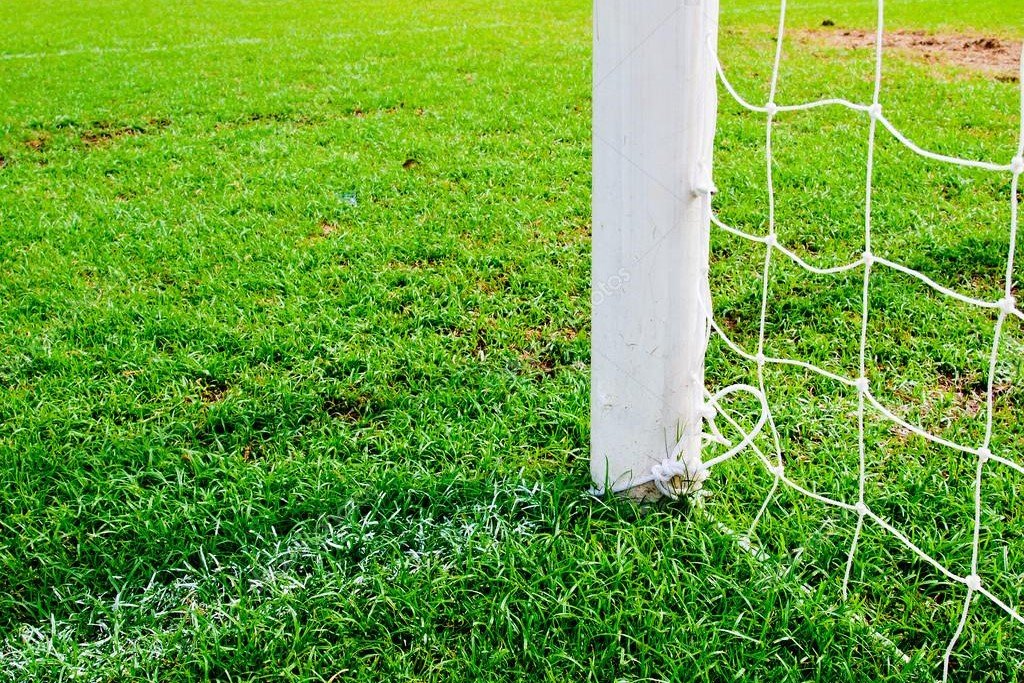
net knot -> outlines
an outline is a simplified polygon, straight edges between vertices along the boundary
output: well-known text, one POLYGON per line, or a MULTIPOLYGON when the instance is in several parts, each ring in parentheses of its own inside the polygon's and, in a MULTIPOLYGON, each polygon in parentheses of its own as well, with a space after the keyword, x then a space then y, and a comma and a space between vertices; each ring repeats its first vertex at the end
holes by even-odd
POLYGON ((777 478, 784 478, 784 465, 780 464, 769 468, 769 471, 777 478))
POLYGON ((758 366, 763 366, 767 363, 767 358, 763 352, 758 352, 754 358, 755 361, 758 366))
POLYGON ((966 577, 964 582, 967 587, 971 590, 976 592, 980 590, 982 585, 981 578, 978 574, 972 573, 966 577))
POLYGON ((867 111, 871 118, 877 120, 882 116, 882 105, 879 103, 875 103, 868 107, 867 111))
POLYGON ((1016 310, 1016 299, 1011 295, 999 300, 999 307, 1002 312, 1007 315, 1012 315, 1016 310))
POLYGON ((715 405, 711 403, 704 403, 700 410, 699 414, 702 419, 709 421, 713 420, 718 415, 718 411, 715 405))
POLYGON ((693 188, 694 194, 701 195, 710 196, 717 193, 717 188, 714 183, 709 163, 702 161, 697 164, 693 188))
POLYGON ((654 466, 651 471, 653 483, 662 494, 672 499, 676 499, 682 495, 695 493, 701 489, 708 475, 708 469, 700 462, 690 463, 667 458, 659 464, 654 466))
POLYGON ((1010 169, 1014 175, 1019 175, 1024 173, 1024 156, 1018 156, 1013 158, 1010 164, 1010 169))
POLYGON ((868 513, 869 509, 864 501, 858 501, 855 506, 855 510, 860 517, 865 517, 868 513))
POLYGON ((867 393, 869 390, 869 378, 861 376, 855 381, 855 385, 859 392, 863 393, 867 393))
POLYGON ((983 447, 977 450, 977 455, 981 465, 985 464, 992 456, 991 450, 987 447, 983 447))
POLYGON ((765 111, 770 118, 776 116, 779 110, 778 106, 773 102, 768 102, 765 106, 765 111))
POLYGON ((694 193, 702 195, 712 195, 717 193, 717 187, 711 182, 709 178, 701 178, 694 184, 694 193))
POLYGON ((765 238, 764 242, 767 246, 772 247, 778 247, 778 239, 776 233, 769 233, 765 238))
POLYGON ((870 250, 866 250, 863 254, 863 258, 864 262, 867 267, 871 267, 875 261, 875 257, 870 250))

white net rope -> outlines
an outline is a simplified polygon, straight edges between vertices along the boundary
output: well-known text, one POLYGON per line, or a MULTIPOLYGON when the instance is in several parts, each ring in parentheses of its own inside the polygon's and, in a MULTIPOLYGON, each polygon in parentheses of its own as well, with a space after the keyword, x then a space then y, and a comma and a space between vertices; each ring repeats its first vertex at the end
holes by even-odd
MULTIPOLYGON (((738 385, 708 396, 702 416, 709 422, 709 440, 724 442, 713 421, 715 413, 744 435, 743 442, 703 464, 704 472, 748 447, 773 476, 773 483, 752 524, 754 528, 782 484, 818 502, 855 513, 857 518, 842 584, 843 597, 847 596, 854 560, 866 520, 878 526, 952 582, 966 586, 966 598, 943 660, 943 681, 948 678, 950 658, 964 630, 975 597, 981 595, 1023 625, 1023 614, 991 591, 980 579, 979 568, 983 470, 987 467, 1006 467, 1024 475, 1024 465, 991 450, 996 372, 1004 324, 1011 315, 1024 321, 1024 315, 1013 297, 1012 282, 1018 228, 1020 179, 1024 169, 1024 49, 1021 61, 1021 104, 1019 142, 1014 156, 1006 163, 973 160, 940 154, 918 146, 896 128, 883 113, 881 104, 884 24, 884 0, 878 0, 874 50, 873 100, 867 104, 832 98, 793 104, 778 104, 776 100, 786 21, 786 0, 781 0, 775 52, 767 103, 755 106, 743 98, 729 81, 716 55, 710 55, 725 90, 745 109, 766 115, 767 235, 757 236, 723 223, 711 211, 712 183, 700 183, 711 224, 735 236, 764 246, 758 341, 756 352, 750 352, 732 340, 712 313, 710 297, 707 293, 708 338, 715 333, 731 351, 756 365, 758 387, 738 385), (985 403, 985 430, 981 444, 959 444, 907 421, 882 404, 871 389, 867 375, 869 300, 873 270, 885 267, 912 277, 945 296, 977 308, 990 309, 997 313, 989 359, 985 403), (1010 176, 1009 250, 1007 255, 1002 299, 994 301, 975 298, 945 287, 914 269, 872 253, 872 203, 876 139, 880 126, 911 151, 930 160, 1010 176), (778 113, 808 110, 821 107, 841 107, 864 114, 869 120, 865 182, 864 249, 859 260, 829 268, 813 267, 779 241, 776 230, 773 146, 773 124, 778 113), (970 574, 960 576, 924 550, 871 508, 865 496, 867 478, 865 416, 869 407, 886 419, 931 442, 975 458, 974 511, 970 574), (855 502, 843 501, 809 490, 786 476, 779 433, 767 397, 770 392, 765 380, 765 366, 770 364, 794 366, 818 374, 855 390, 858 398, 856 415, 858 438, 858 494, 855 502), (776 253, 815 275, 829 275, 863 269, 860 321, 859 373, 855 378, 838 374, 806 361, 765 355, 770 270, 776 253), (763 413, 755 428, 745 433, 738 421, 720 408, 720 398, 740 390, 759 397, 763 413), (752 439, 763 425, 769 430, 774 452, 770 458, 752 439)), ((667 462, 656 468, 654 480, 664 492, 672 494, 671 477, 693 478, 684 465, 667 462)))

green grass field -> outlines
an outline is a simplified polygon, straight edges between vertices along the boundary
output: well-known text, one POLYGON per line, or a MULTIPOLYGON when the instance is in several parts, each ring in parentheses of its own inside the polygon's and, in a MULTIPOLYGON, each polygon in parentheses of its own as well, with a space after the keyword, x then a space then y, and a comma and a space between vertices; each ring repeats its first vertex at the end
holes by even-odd
MULTIPOLYGON (((587 0, 349 0, 166 2, 9 0, 0 5, 0 551, 0 681, 448 681, 821 681, 934 680, 965 594, 876 528, 865 528, 846 603, 839 589, 855 518, 784 491, 774 498, 755 535, 769 560, 758 563, 717 526, 747 527, 772 483, 750 454, 715 470, 703 512, 681 503, 645 507, 588 497, 591 9, 587 0), (879 633, 911 657, 905 663, 879 633)), ((1008 243, 1009 177, 924 162, 882 133, 876 163, 875 250, 974 297, 999 298, 1008 243)), ((980 442, 993 315, 944 299, 909 277, 879 271, 873 286, 869 375, 884 402, 951 440, 980 442)), ((819 266, 854 260, 862 252, 866 119, 843 110, 780 115, 775 136, 780 240, 819 266)), ((927 149, 1006 163, 1018 142, 1020 83, 895 53, 886 62, 883 102, 893 122, 927 149)), ((873 417, 870 424, 868 501, 923 548, 962 575, 969 570, 975 460, 908 435, 873 417)), ((789 474, 808 487, 854 502, 857 470, 855 396, 818 377, 786 368, 769 372, 789 474)), ((817 278, 784 263, 772 272, 767 350, 848 374, 856 372, 861 273, 817 278)), ((821 31, 873 27, 874 1, 793 1, 778 101, 871 96, 872 54, 818 41, 821 31)), ((724 221, 754 233, 765 231, 764 122, 723 97, 719 122, 716 207, 724 221)), ((984 478, 981 576, 1007 603, 1024 606, 1024 481, 992 467, 984 478)), ((731 79, 751 102, 766 98, 777 6, 762 0, 724 0, 721 53, 731 79)), ((888 9, 891 27, 1014 39, 1024 36, 1023 0, 904 0, 888 9)), ((1024 627, 979 600, 953 657, 953 681, 1016 681, 1024 656, 1024 627)), ((752 349, 757 337, 762 250, 716 231, 712 269, 717 314, 738 341, 752 349)), ((1024 328, 1011 321, 999 357, 993 451, 1024 461, 1024 328)), ((709 387, 752 379, 752 367, 714 343, 709 353, 709 387)))

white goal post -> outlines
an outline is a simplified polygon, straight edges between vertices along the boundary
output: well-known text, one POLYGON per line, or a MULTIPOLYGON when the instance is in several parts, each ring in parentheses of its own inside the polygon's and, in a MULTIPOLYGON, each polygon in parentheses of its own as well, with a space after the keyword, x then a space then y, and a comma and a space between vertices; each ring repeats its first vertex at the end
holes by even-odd
POLYGON ((707 316, 705 310, 710 209, 710 166, 716 114, 716 79, 711 53, 717 33, 717 0, 596 0, 594 13, 593 122, 593 173, 591 470, 597 490, 628 491, 638 498, 659 497, 658 483, 672 485, 680 492, 705 476, 700 460, 707 316), (671 464, 682 463, 677 472, 671 464))

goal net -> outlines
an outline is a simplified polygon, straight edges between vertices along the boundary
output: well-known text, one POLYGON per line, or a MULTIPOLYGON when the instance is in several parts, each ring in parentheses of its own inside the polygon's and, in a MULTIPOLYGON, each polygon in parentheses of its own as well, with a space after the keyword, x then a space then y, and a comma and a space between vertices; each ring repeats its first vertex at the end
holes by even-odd
MULTIPOLYGON (((737 529, 742 542, 787 555, 797 574, 834 587, 888 644, 939 665, 944 681, 966 661, 1010 676, 1021 665, 1024 628, 1024 436, 1018 423, 1024 314, 1017 302, 1015 265, 1024 161, 1024 56, 1019 42, 1003 41, 1017 55, 1016 78, 981 79, 891 54, 884 0, 878 0, 875 29, 865 32, 862 51, 829 41, 842 31, 787 31, 787 1, 781 0, 772 36, 719 32, 716 3, 682 2, 680 11, 700 18, 679 19, 670 8, 641 29, 642 45, 610 62, 595 59, 595 287, 608 288, 605 242, 615 222, 602 202, 622 199, 599 165, 615 161, 651 183, 644 201, 655 206, 650 222, 656 226, 660 191, 677 200, 669 223, 698 237, 675 244, 671 235, 631 252, 621 234, 614 250, 628 286, 619 303, 594 302, 594 483, 600 489, 652 491, 671 496, 700 491, 707 513, 737 529), (679 23, 672 39, 701 37, 682 74, 690 95, 706 100, 675 109, 699 139, 668 150, 691 154, 680 176, 662 176, 655 152, 616 141, 622 120, 601 123, 602 86, 656 45, 666 16, 679 23), (602 425, 636 421, 644 399, 628 395, 630 377, 661 413, 654 451, 616 469, 613 455, 628 447, 606 444, 602 425), (646 306, 664 287, 643 275, 650 250, 665 250, 695 282, 668 297, 692 297, 697 314, 679 323, 646 306), (630 333, 629 310, 645 308, 639 318, 671 327, 668 341, 630 333), (645 370, 612 340, 651 358, 664 343, 677 358, 666 367, 645 370), (730 43, 763 45, 764 60, 731 52, 730 43), (706 83, 709 70, 722 104, 718 111, 706 83), (696 323, 700 339, 686 336, 696 323)), ((645 125, 658 125, 656 115, 644 114, 645 125)))

